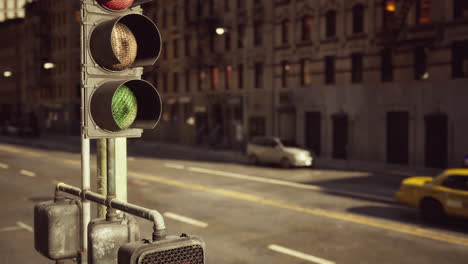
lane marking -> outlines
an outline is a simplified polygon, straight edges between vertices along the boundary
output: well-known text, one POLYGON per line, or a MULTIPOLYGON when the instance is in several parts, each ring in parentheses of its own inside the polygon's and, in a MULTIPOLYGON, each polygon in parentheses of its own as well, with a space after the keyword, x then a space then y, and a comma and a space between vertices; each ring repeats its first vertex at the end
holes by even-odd
POLYGON ((361 216, 353 215, 349 213, 342 213, 313 208, 302 207, 300 206, 279 201, 271 200, 258 196, 232 191, 207 187, 200 185, 187 183, 175 180, 139 173, 129 172, 130 177, 136 178, 178 187, 182 188, 210 193, 236 199, 246 201, 262 204, 293 211, 322 217, 355 223, 372 227, 420 237, 468 247, 468 238, 429 230, 406 224, 399 224, 391 221, 361 216))
POLYGON ((277 245, 273 244, 268 246, 268 249, 284 254, 288 255, 308 261, 319 264, 335 264, 335 262, 320 258, 310 255, 294 250, 277 245))
POLYGON ((344 191, 335 189, 328 189, 318 186, 292 182, 281 180, 267 178, 247 175, 229 172, 208 169, 196 167, 188 167, 189 171, 208 174, 221 176, 226 177, 260 182, 270 184, 285 186, 302 189, 317 191, 324 193, 334 193, 370 199, 383 201, 389 203, 394 203, 393 199, 386 197, 368 194, 357 193, 348 191, 344 191))
POLYGON ((10 226, 12 227, 7 227, 0 229, 0 232, 4 232, 13 231, 24 229, 18 226, 10 226))
POLYGON ((164 166, 169 168, 180 169, 185 169, 185 166, 177 164, 169 163, 165 163, 164 166))
POLYGON ((34 157, 41 157, 45 155, 43 154, 42 154, 35 152, 29 151, 24 152, 23 154, 34 157))
POLYGON ((4 169, 8 169, 9 167, 9 165, 8 164, 0 163, 0 168, 4 169))
POLYGON ((196 226, 204 228, 205 228, 209 225, 207 223, 200 221, 187 217, 173 213, 169 212, 165 212, 163 215, 168 218, 178 221, 182 222, 196 226))
POLYGON ((33 232, 33 228, 30 226, 22 222, 19 222, 18 220, 17 224, 20 228, 24 229, 30 232, 33 232))
POLYGON ((1 150, 9 152, 18 153, 22 151, 18 149, 17 148, 6 145, 0 145, 0 150, 1 150))
POLYGON ((34 173, 34 172, 22 169, 21 171, 20 169, 20 174, 30 177, 36 177, 36 173, 34 173))
POLYGON ((63 162, 67 164, 74 165, 74 166, 81 165, 81 161, 72 160, 66 159, 64 159, 63 162))

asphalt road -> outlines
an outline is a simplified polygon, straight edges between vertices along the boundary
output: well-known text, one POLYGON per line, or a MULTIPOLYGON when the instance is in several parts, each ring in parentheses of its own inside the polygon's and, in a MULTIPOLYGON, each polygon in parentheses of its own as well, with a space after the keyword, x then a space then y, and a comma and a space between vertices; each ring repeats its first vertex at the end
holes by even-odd
MULTIPOLYGON (((414 263, 465 263, 468 258, 468 223, 454 219, 445 225, 434 226, 423 223, 420 219, 417 210, 403 207, 392 202, 392 197, 401 179, 394 175, 379 175, 372 173, 329 170, 323 169, 283 169, 265 166, 255 167, 240 163, 218 160, 193 154, 179 152, 163 153, 140 146, 130 146, 128 189, 129 202, 160 211, 165 217, 166 225, 170 234, 186 233, 201 236, 206 243, 207 263, 237 264, 242 263, 318 263, 322 264, 337 263, 414 263)), ((38 148, 8 143, 0 143, 0 197, 3 206, 0 215, 0 263, 53 263, 34 251, 33 236, 33 207, 36 202, 52 199, 54 184, 60 181, 80 187, 80 157, 78 152, 38 148)), ((144 220, 139 220, 142 237, 151 237, 152 224, 144 220)), ((95 182, 93 169, 93 189, 95 182)))

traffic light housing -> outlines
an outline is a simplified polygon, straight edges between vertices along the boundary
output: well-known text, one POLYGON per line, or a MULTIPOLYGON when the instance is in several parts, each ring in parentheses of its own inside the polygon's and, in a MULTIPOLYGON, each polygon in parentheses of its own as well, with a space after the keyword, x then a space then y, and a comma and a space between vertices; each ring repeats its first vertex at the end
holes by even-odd
POLYGON ((162 263, 173 264, 201 264, 205 263, 205 244, 199 237, 183 234, 179 237, 175 236, 169 236, 162 240, 153 241, 145 240, 126 244, 120 247, 118 253, 118 264, 158 264, 162 263))
POLYGON ((158 28, 150 19, 142 14, 142 9, 138 6, 152 0, 82 0, 82 7, 81 40, 82 54, 81 58, 82 74, 82 134, 88 138, 140 137, 144 129, 153 129, 159 120, 162 112, 162 101, 157 89, 150 83, 140 79, 143 72, 143 66, 152 66, 158 58, 161 51, 162 42, 158 28))

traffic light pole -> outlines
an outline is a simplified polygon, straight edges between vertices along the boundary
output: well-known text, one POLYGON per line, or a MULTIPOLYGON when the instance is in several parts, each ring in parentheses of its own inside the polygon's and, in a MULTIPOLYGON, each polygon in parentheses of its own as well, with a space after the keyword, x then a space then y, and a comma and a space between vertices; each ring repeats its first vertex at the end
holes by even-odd
MULTIPOLYGON (((91 190, 90 181, 90 139, 87 139, 82 136, 81 144, 82 144, 81 162, 82 180, 82 190, 87 191, 91 190)), ((81 239, 82 244, 81 247, 81 264, 87 263, 87 253, 88 237, 87 232, 88 224, 91 220, 90 212, 91 208, 90 202, 82 196, 82 227, 81 232, 82 230, 81 239)))
MULTIPOLYGON (((107 195, 107 161, 106 143, 106 139, 97 139, 97 153, 96 157, 97 161, 97 193, 103 195, 107 195)), ((98 218, 105 218, 106 212, 106 206, 102 205, 97 205, 97 214, 98 218)))

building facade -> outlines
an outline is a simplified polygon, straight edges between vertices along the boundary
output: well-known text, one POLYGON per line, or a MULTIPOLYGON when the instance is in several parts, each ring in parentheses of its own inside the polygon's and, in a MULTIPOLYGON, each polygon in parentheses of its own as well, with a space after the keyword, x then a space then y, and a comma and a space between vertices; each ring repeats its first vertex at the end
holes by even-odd
POLYGON ((146 71, 146 77, 156 81, 164 99, 165 111, 159 127, 151 136, 176 142, 234 148, 242 146, 249 138, 260 135, 279 136, 312 150, 323 157, 374 161, 434 167, 459 166, 468 149, 468 141, 464 135, 468 129, 464 104, 467 93, 468 4, 461 0, 442 1, 416 0, 411 1, 393 0, 337 0, 213 1, 160 1, 146 6, 147 14, 157 20, 164 42, 163 51, 156 67, 146 71))

